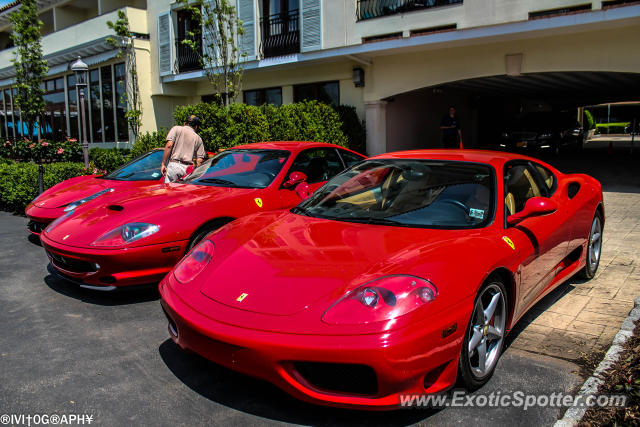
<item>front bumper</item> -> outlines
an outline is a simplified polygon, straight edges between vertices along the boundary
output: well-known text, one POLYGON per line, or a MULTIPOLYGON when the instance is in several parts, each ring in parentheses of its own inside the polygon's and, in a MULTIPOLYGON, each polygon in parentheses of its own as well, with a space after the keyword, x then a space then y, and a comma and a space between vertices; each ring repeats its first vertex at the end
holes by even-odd
POLYGON ((44 233, 39 237, 50 261, 51 266, 69 280, 85 285, 107 289, 115 287, 122 287, 156 283, 162 279, 184 255, 188 241, 180 241, 161 244, 130 248, 108 249, 78 248, 58 243, 51 240, 44 233))
POLYGON ((303 335, 244 328, 212 319, 193 309, 172 290, 173 279, 168 275, 159 285, 162 307, 169 322, 169 332, 174 342, 184 350, 189 350, 230 369, 271 382, 296 398, 310 403, 354 409, 398 409, 400 395, 406 393, 440 393, 455 385, 461 343, 473 305, 473 300, 466 301, 429 322, 428 327, 407 327, 389 332, 358 335, 303 335), (367 384, 352 384, 349 392, 338 386, 332 386, 331 379, 322 379, 310 372, 315 366, 322 375, 329 374, 343 375, 345 381, 361 381, 367 384), (457 331, 444 339, 442 331, 456 323, 457 331))
POLYGON ((30 220, 27 226, 28 231, 36 235, 40 235, 43 230, 53 221, 65 213, 62 208, 56 208, 52 209, 48 208, 40 208, 30 203, 25 209, 25 214, 30 220))

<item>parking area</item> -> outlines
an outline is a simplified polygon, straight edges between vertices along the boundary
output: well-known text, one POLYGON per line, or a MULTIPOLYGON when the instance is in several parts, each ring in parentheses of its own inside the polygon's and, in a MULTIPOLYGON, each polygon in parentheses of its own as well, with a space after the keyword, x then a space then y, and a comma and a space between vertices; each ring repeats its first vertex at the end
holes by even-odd
MULTIPOLYGON (((211 363, 196 355, 183 353, 169 338, 155 289, 117 294, 97 293, 81 289, 55 278, 48 273, 46 256, 35 238, 27 239, 25 218, 0 212, 0 234, 3 244, 0 248, 0 324, 4 325, 0 339, 0 414, 91 414, 96 425, 265 425, 286 423, 312 425, 370 424, 375 425, 440 425, 489 423, 498 425, 549 425, 565 411, 557 407, 532 408, 525 412, 520 408, 461 407, 436 410, 403 410, 386 413, 371 413, 323 408, 300 403, 269 384, 240 375, 211 363)), ((602 262, 597 277, 586 283, 573 278, 538 304, 508 339, 508 346, 491 381, 479 393, 524 391, 531 394, 572 393, 581 385, 581 357, 608 346, 640 292, 640 175, 637 171, 638 153, 630 156, 628 148, 619 148, 608 154, 608 148, 589 147, 580 154, 566 153, 550 161, 566 172, 589 172, 602 181, 605 189, 606 217, 602 262)))

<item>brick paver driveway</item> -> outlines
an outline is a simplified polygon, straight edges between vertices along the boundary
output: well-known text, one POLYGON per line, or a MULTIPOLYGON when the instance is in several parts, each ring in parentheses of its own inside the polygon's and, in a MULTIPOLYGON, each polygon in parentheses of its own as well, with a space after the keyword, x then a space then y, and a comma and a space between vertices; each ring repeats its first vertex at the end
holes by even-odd
MULTIPOLYGON (((511 347, 570 360, 575 360, 596 350, 606 350, 632 307, 634 299, 640 295, 640 175, 637 155, 630 156, 628 147, 615 149, 610 155, 606 148, 589 149, 580 154, 569 153, 558 159, 545 159, 565 172, 582 172, 591 174, 600 180, 603 185, 606 217, 601 261, 596 277, 586 282, 574 277, 535 306, 518 325, 519 332, 511 347)), ((605 143, 599 142, 599 147, 606 147, 605 143)))

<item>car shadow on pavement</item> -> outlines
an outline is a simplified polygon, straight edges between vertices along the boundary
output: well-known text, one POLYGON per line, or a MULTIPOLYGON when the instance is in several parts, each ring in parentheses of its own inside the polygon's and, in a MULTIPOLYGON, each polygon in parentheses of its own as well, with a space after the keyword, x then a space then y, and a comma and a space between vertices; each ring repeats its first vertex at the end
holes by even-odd
POLYGON ((39 236, 33 234, 29 234, 28 238, 27 238, 29 242, 35 245, 42 247, 42 245, 39 236))
POLYGON ((410 409, 382 412, 370 412, 318 406, 309 404, 295 399, 268 382, 241 374, 214 363, 194 353, 183 352, 172 340, 168 339, 159 346, 159 354, 166 365, 175 376, 193 391, 206 398, 217 403, 246 413, 276 421, 306 425, 360 425, 401 426, 414 424, 439 412, 433 409, 410 409))
POLYGON ((520 333, 538 317, 557 302, 565 295, 575 288, 575 284, 584 283, 588 281, 580 279, 574 276, 559 286, 544 297, 528 310, 509 333, 505 340, 505 350, 513 343, 520 333))
POLYGON ((126 289, 105 292, 82 288, 76 284, 50 274, 44 278, 44 283, 51 289, 65 296, 77 299, 90 304, 109 306, 135 304, 158 300, 159 296, 156 284, 130 290, 126 289))

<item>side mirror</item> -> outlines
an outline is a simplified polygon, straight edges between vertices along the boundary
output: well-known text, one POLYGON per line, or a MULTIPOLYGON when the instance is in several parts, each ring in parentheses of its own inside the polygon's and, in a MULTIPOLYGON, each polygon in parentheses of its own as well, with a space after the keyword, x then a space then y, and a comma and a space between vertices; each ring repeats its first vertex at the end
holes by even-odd
POLYGON ((544 197, 533 197, 527 201, 524 207, 521 211, 507 217, 507 223, 510 225, 514 225, 522 221, 527 218, 545 215, 555 212, 558 208, 557 203, 552 199, 544 197))
POLYGON ((294 171, 289 175, 289 179, 283 183, 283 187, 286 188, 290 188, 296 186, 296 185, 306 181, 307 179, 307 175, 302 172, 294 171))

